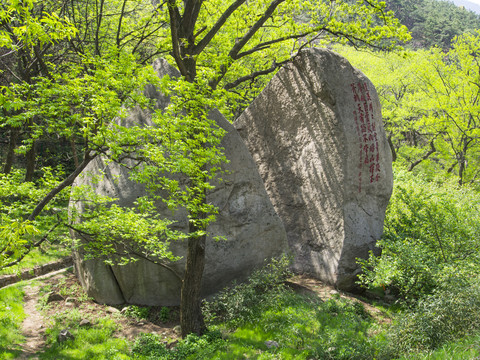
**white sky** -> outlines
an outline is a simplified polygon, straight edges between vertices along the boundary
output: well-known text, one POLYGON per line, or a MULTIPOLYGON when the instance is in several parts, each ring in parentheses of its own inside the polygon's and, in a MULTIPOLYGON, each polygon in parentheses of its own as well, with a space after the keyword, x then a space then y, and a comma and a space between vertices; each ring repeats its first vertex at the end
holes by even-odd
POLYGON ((469 1, 476 4, 480 5, 480 0, 467 0, 469 1))

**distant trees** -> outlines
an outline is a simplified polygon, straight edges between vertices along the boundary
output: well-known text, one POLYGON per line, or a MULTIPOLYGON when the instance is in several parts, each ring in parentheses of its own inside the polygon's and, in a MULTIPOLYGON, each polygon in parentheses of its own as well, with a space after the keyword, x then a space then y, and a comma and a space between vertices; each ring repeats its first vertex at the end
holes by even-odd
POLYGON ((386 0, 387 10, 392 10, 397 18, 412 32, 412 40, 408 46, 414 49, 423 48, 428 48, 435 46, 447 50, 454 37, 461 35, 466 32, 471 32, 476 29, 480 29, 480 15, 462 8, 458 7, 450 1, 442 0, 386 0))

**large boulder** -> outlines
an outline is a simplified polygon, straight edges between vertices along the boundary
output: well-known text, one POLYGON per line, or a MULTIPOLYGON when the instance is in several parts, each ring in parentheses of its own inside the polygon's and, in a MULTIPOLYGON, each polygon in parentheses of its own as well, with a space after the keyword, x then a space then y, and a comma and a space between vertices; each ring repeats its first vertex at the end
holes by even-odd
POLYGON ((391 154, 383 127, 379 100, 375 88, 365 75, 351 66, 346 59, 331 51, 324 49, 310 49, 303 51, 279 71, 263 91, 234 123, 254 158, 276 211, 282 219, 286 228, 289 245, 295 256, 294 270, 301 273, 309 273, 344 290, 352 290, 359 267, 356 262, 356 258, 367 258, 369 250, 375 250, 376 241, 382 235, 385 212, 393 187, 392 164, 391 154))
MULTIPOLYGON (((206 247, 206 262, 202 287, 204 296, 214 293, 233 280, 244 280, 254 269, 263 265, 266 259, 278 256, 287 250, 286 234, 282 223, 273 208, 255 164, 246 147, 234 128, 218 111, 214 110, 209 114, 226 132, 221 144, 230 163, 222 166, 226 172, 221 183, 207 196, 207 201, 217 206, 219 210, 216 222, 210 225, 208 229, 213 236, 224 236, 228 241, 215 241, 209 238, 206 247)), ((143 260, 124 266, 107 266, 101 259, 86 260, 82 251, 76 251, 74 255, 76 273, 88 294, 101 303, 114 304, 126 303, 146 305, 179 305, 181 282, 175 273, 182 275, 185 267, 185 258, 169 265, 174 272, 153 263, 143 260)), ((145 188, 129 180, 127 168, 114 163, 107 163, 101 158, 97 158, 83 172, 73 186, 89 185, 93 187, 98 194, 107 195, 118 199, 117 203, 121 206, 131 207, 138 197, 145 195, 145 188), (105 174, 100 182, 91 180, 101 171, 105 174)), ((177 221, 175 225, 176 229, 187 231, 188 227, 185 211, 177 211, 174 215, 163 205, 159 204, 158 211, 166 217, 177 221)), ((133 108, 125 121, 126 125, 151 124, 151 112, 133 108)), ((155 100, 158 108, 163 110, 170 100, 151 86, 145 88, 146 95, 155 100)), ((153 63, 159 77, 166 75, 178 76, 178 72, 162 59, 153 63)), ((179 241, 172 244, 175 255, 185 256, 187 243, 179 241)), ((80 214, 85 210, 84 203, 71 204, 76 207, 80 214)))

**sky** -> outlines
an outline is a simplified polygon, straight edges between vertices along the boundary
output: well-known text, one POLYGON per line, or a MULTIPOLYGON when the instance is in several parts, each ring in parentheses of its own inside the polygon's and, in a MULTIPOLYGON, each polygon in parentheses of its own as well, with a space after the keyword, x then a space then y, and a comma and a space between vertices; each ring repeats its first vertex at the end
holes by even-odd
POLYGON ((450 0, 452 3, 452 1, 458 6, 465 6, 466 8, 475 12, 478 14, 480 14, 480 0, 450 0))

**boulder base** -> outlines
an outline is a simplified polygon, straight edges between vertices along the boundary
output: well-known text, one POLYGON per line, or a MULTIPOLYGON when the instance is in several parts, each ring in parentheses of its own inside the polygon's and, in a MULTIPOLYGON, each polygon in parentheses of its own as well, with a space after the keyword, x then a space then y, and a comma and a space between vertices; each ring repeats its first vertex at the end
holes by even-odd
POLYGON ((311 274, 344 290, 352 290, 359 267, 356 262, 356 258, 366 258, 382 234, 385 211, 392 191, 393 183, 391 154, 383 127, 379 100, 375 88, 366 76, 351 66, 346 59, 331 51, 320 49, 310 49, 302 52, 290 63, 281 69, 257 98, 235 122, 235 126, 246 143, 257 165, 275 209, 283 221, 286 228, 289 245, 295 256, 294 271, 311 274))
MULTIPOLYGON (((217 242, 208 238, 206 248, 206 262, 202 286, 204 297, 221 289, 233 280, 244 280, 253 269, 263 266, 265 260, 279 255, 286 251, 287 246, 285 230, 269 199, 255 164, 246 147, 232 125, 217 111, 212 111, 210 115, 227 132, 221 144, 230 163, 222 165, 226 173, 223 177, 224 181, 208 194, 207 200, 219 208, 218 220, 208 228, 212 236, 223 236, 228 240, 217 242)), ((181 280, 170 271, 160 266, 144 260, 123 266, 106 266, 101 259, 86 260, 81 252, 76 252, 74 258, 76 272, 87 293, 101 303, 112 304, 127 303, 145 305, 179 305, 181 284, 181 280)), ((75 182, 74 186, 88 185, 93 187, 98 194, 107 195, 118 199, 117 203, 121 206, 132 206, 137 197, 145 195, 145 188, 129 180, 126 168, 114 163, 106 164, 102 158, 98 158, 89 165, 75 182), (105 174, 102 180, 98 182, 92 181, 92 176, 98 175, 102 170, 105 174)), ((151 113, 135 108, 126 120, 126 125, 150 124, 151 113)), ((155 99, 159 109, 164 109, 170 100, 151 86, 144 90, 150 98, 155 99)), ((154 67, 160 77, 165 75, 178 76, 178 73, 163 60, 155 61, 154 67)), ((189 230, 185 212, 177 211, 174 217, 176 229, 189 230)), ((185 267, 185 258, 169 265, 175 272, 182 275, 185 267)), ((175 255, 184 256, 186 252, 186 242, 173 243, 175 255)), ((157 211, 172 219, 171 211, 160 205, 157 211)), ((82 203, 75 205, 80 213, 85 210, 82 203)))

